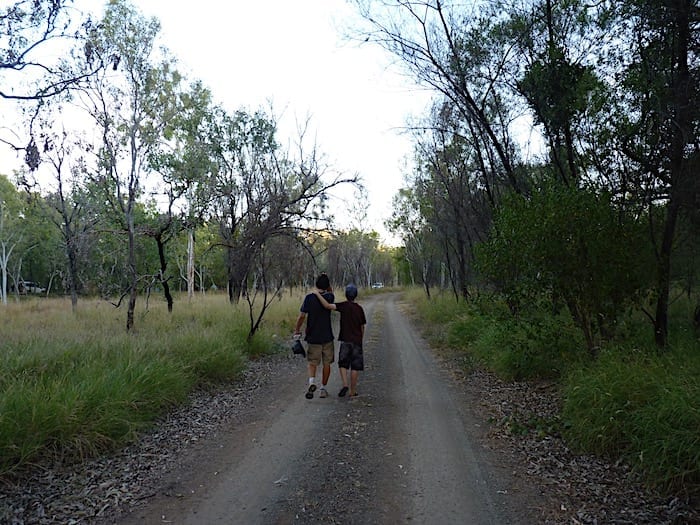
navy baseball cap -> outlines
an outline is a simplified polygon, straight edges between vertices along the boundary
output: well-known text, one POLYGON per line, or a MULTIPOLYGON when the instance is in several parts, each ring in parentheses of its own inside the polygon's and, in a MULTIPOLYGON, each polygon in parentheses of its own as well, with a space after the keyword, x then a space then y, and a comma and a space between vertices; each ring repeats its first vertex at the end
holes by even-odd
POLYGON ((351 299, 351 300, 356 298, 358 294, 358 290, 356 286, 353 284, 348 284, 345 289, 345 294, 346 298, 351 299))

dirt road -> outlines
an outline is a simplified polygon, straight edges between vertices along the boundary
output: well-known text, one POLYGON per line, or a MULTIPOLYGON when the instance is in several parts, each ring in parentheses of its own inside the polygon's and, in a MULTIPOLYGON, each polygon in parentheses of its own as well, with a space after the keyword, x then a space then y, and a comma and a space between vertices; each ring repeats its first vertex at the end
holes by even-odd
POLYGON ((361 301, 366 310, 368 321, 365 343, 366 370, 360 377, 359 397, 353 399, 336 397, 341 384, 334 365, 327 398, 304 399, 306 367, 303 359, 294 360, 257 399, 252 410, 182 460, 181 467, 166 480, 160 493, 119 523, 244 524, 338 523, 343 524, 419 523, 440 524, 501 524, 532 523, 525 512, 529 496, 508 478, 509 469, 481 445, 483 429, 470 413, 469 399, 455 389, 411 323, 396 294, 384 294, 361 301))

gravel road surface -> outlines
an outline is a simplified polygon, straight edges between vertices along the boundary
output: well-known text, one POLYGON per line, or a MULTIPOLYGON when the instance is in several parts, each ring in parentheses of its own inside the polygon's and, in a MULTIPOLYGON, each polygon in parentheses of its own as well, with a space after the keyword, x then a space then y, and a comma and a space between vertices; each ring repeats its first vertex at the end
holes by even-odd
POLYGON ((162 523, 188 524, 385 523, 460 523, 479 524, 532 523, 522 507, 527 498, 524 493, 514 498, 512 481, 488 450, 479 445, 482 430, 411 324, 393 294, 383 294, 362 302, 368 318, 365 346, 366 370, 361 374, 358 398, 339 398, 340 380, 334 365, 327 398, 305 399, 305 360, 290 361, 289 369, 254 400, 256 409, 197 447, 192 456, 164 481, 165 490, 116 522, 125 524, 162 523))
POLYGON ((193 394, 188 403, 168 414, 134 443, 110 455, 64 464, 48 460, 0 481, 0 524, 16 525, 273 524, 414 524, 681 525, 700 524, 700 508, 685 495, 665 496, 649 491, 624 463, 572 452, 557 433, 522 432, 528 421, 556 421, 561 406, 555 385, 505 382, 485 370, 466 368, 461 353, 430 350, 412 323, 410 305, 401 302, 398 294, 386 293, 361 300, 369 318, 365 342, 365 365, 356 399, 337 398, 340 382, 334 366, 327 398, 305 399, 306 362, 290 352, 252 361, 237 383, 193 394))

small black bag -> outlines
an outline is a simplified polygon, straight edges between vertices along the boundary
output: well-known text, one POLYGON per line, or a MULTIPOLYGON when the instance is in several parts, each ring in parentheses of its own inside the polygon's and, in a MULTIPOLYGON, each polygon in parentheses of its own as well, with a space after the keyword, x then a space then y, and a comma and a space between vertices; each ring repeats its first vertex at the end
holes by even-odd
POLYGON ((296 354, 303 355, 301 356, 306 357, 306 353, 303 345, 300 340, 299 341, 298 339, 294 341, 292 348, 293 353, 296 354))

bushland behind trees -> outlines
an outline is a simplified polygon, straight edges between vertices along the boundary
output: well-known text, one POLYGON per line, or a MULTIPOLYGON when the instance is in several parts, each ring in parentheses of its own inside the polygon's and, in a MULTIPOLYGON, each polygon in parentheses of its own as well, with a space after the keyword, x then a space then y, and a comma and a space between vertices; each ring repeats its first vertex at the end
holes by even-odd
MULTIPOLYGON (((425 277, 427 290, 445 274, 458 299, 470 300, 470 289, 511 294, 515 289, 533 289, 531 278, 538 275, 542 286, 540 298, 548 297, 554 308, 562 303, 579 322, 593 357, 597 332, 605 333, 628 306, 644 313, 650 322, 650 333, 659 348, 667 347, 672 289, 685 286, 675 272, 697 275, 688 253, 697 242, 698 230, 693 230, 700 191, 697 165, 699 112, 698 6, 696 2, 555 2, 544 0, 463 3, 435 1, 373 3, 357 0, 367 25, 358 29, 362 36, 386 48, 416 81, 435 90, 436 98, 430 114, 414 126, 416 161, 391 221, 416 264, 412 275, 425 277), (483 261, 481 269, 474 258, 479 245, 488 243, 490 256, 510 263, 511 270, 493 274, 497 261, 483 261), (442 272, 429 271, 420 261, 437 258, 442 272), (547 202, 551 217, 535 211, 536 206, 547 202), (515 245, 527 249, 527 258, 515 252, 515 245), (550 286, 557 274, 558 290, 551 294, 550 286), (533 150, 529 138, 535 136, 540 147, 533 150), (638 278, 646 272, 654 276, 653 280, 638 278), (516 232, 498 225, 518 225, 516 232), (526 236, 537 245, 524 246, 526 236)), ((700 306, 698 292, 690 293, 700 306)))

